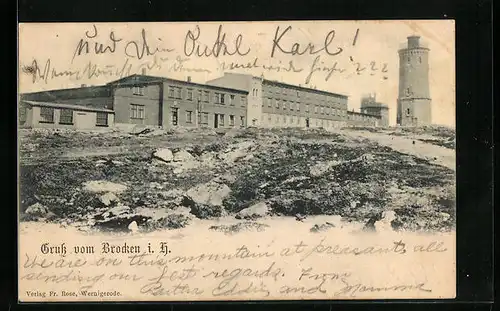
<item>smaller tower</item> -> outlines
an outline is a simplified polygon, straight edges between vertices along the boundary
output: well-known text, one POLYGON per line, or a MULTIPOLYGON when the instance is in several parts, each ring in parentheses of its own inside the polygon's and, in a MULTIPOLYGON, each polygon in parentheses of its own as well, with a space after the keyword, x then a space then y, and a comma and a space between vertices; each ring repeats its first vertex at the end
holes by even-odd
POLYGON ((389 110, 388 106, 382 103, 376 101, 376 94, 370 94, 362 97, 360 111, 363 113, 378 116, 380 117, 380 121, 378 125, 382 127, 389 127, 389 110))

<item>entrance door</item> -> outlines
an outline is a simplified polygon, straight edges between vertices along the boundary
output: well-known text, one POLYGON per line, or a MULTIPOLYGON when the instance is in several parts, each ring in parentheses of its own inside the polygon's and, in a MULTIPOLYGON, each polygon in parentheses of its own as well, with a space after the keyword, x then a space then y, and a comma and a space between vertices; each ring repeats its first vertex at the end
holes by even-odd
POLYGON ((214 128, 218 128, 219 115, 218 114, 214 114, 214 128))
POLYGON ((178 108, 172 108, 172 125, 177 126, 178 124, 178 108))
POLYGON ((306 128, 309 128, 310 127, 309 118, 306 118, 306 128))

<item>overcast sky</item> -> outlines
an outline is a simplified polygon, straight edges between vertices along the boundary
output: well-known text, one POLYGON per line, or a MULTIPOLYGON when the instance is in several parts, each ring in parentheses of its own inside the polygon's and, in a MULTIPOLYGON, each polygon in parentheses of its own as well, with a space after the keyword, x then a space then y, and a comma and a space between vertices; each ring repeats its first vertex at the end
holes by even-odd
POLYGON ((147 74, 186 80, 189 75, 193 82, 203 82, 222 75, 224 70, 229 71, 229 65, 233 63, 250 67, 231 70, 294 84, 306 85, 349 96, 349 109, 359 110, 361 96, 367 93, 376 93, 377 99, 390 107, 390 123, 395 124, 399 69, 398 49, 403 48, 409 35, 421 35, 421 40, 430 50, 429 60, 433 123, 455 126, 455 44, 454 21, 329 21, 299 22, 180 23, 119 23, 83 24, 25 24, 20 26, 19 34, 20 92, 27 92, 87 85, 100 85, 119 78, 123 67, 128 68, 130 74, 141 72, 141 66, 148 64, 151 68, 147 74), (237 44, 239 53, 224 56, 224 48, 220 49, 219 55, 198 56, 196 48, 203 52, 208 45, 207 53, 211 55, 220 28, 220 43, 225 33, 224 41, 230 54, 235 52, 237 44), (296 72, 278 71, 276 67, 290 68, 290 60, 296 72), (315 60, 320 70, 311 72, 315 60), (102 48, 96 52, 95 43, 102 44, 102 48), (150 52, 145 49, 142 31, 150 52), (85 41, 89 43, 89 54, 86 53, 85 41), (45 69, 49 68, 48 59, 50 63, 49 74, 44 76, 45 69), (38 74, 33 66, 35 60, 38 67, 38 74), (105 72, 97 77, 98 68, 105 72), (367 68, 358 73, 357 69, 367 68), (89 72, 95 73, 89 78, 89 72))

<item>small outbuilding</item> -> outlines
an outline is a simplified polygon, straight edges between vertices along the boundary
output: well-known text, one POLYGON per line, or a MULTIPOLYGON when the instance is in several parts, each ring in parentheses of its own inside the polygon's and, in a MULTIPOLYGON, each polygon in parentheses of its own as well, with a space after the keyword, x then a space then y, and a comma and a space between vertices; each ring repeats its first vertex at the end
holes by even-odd
POLYGON ((76 105, 56 103, 21 100, 19 104, 19 111, 18 118, 20 128, 62 128, 85 129, 92 129, 102 127, 111 127, 114 123, 114 111, 109 109, 100 108, 76 105))

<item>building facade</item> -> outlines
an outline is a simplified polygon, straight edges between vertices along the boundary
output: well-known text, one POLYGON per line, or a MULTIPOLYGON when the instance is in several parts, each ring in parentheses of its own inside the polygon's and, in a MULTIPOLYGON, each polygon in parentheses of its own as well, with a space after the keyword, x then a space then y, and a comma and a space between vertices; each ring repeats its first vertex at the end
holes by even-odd
POLYGON ((21 95, 21 102, 30 104, 31 109, 29 113, 23 113, 25 124, 49 127, 56 126, 82 128, 89 128, 98 114, 102 119, 102 112, 113 113, 107 124, 166 128, 189 127, 228 128, 249 126, 264 127, 304 127, 332 129, 348 126, 388 126, 388 107, 376 101, 374 96, 362 98, 361 112, 347 111, 348 96, 274 81, 246 74, 226 73, 224 76, 210 81, 206 84, 194 83, 188 78, 186 81, 146 75, 131 75, 102 86, 93 86, 62 90, 53 90, 21 95), (43 114, 34 107, 45 107, 45 112, 52 103, 53 117, 47 117, 54 122, 38 122, 43 114), (57 121, 60 113, 66 117, 70 110, 80 112, 73 118, 80 121, 73 124, 57 121), (97 114, 85 119, 81 111, 87 111, 97 114))
POLYGON ((134 124, 149 126, 158 126, 164 128, 171 128, 179 126, 186 127, 197 127, 226 128, 247 126, 247 92, 223 87, 194 83, 190 80, 186 81, 142 75, 133 75, 107 84, 112 88, 113 100, 113 108, 115 112, 115 123, 134 124))
POLYGON ((407 38, 407 47, 403 49, 399 50, 399 62, 400 66, 399 79, 399 94, 397 104, 397 124, 403 126, 418 126, 431 124, 431 100, 429 88, 429 66, 428 61, 429 53, 429 49, 421 45, 419 36, 411 36, 407 38))
POLYGON ((348 111, 347 114, 347 125, 350 126, 362 126, 375 127, 380 126, 380 123, 381 117, 370 114, 359 112, 352 111, 348 111))
POLYGON ((107 109, 74 105, 54 103, 37 102, 22 100, 19 105, 19 126, 22 128, 57 128, 80 129, 95 129, 101 127, 112 127, 114 124, 114 111, 107 109))
POLYGON ((219 86, 224 86, 244 90, 248 92, 248 100, 247 113, 249 125, 263 127, 312 127, 335 128, 346 126, 347 114, 347 96, 315 89, 298 86, 270 80, 245 74, 229 73, 225 73, 224 76, 208 81, 207 84, 219 86))

